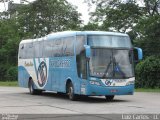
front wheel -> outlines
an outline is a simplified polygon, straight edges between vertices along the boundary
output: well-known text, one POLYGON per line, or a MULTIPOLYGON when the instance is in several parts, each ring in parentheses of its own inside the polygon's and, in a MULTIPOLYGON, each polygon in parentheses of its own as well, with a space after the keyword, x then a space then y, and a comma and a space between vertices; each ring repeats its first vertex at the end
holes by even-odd
POLYGON ((105 97, 107 101, 113 101, 114 97, 114 95, 106 95, 105 97))
POLYGON ((76 95, 74 93, 74 88, 71 82, 68 87, 68 93, 69 99, 73 101, 76 100, 76 95))
POLYGON ((30 94, 33 95, 41 94, 42 92, 42 90, 37 90, 34 88, 34 84, 32 80, 30 80, 28 86, 30 94))

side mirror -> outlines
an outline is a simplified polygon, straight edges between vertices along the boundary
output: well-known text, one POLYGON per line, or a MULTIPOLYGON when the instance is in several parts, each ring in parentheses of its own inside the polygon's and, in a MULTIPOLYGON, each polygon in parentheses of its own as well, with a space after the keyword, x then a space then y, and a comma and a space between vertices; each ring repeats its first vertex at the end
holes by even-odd
POLYGON ((90 59, 91 55, 91 50, 90 46, 86 45, 84 45, 86 53, 86 58, 89 59, 90 59))
POLYGON ((134 58, 135 62, 139 62, 138 61, 143 59, 143 52, 141 48, 135 47, 134 48, 134 58))

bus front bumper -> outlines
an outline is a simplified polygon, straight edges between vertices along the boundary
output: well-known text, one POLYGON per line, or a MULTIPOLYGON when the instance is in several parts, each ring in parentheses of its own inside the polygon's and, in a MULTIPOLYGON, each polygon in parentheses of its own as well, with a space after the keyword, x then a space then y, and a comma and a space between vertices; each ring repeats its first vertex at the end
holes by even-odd
POLYGON ((88 85, 86 91, 85 90, 85 95, 92 96, 98 96, 113 95, 133 95, 134 91, 134 85, 130 85, 117 87, 116 86, 112 87, 114 86, 110 87, 102 86, 92 85, 88 85))

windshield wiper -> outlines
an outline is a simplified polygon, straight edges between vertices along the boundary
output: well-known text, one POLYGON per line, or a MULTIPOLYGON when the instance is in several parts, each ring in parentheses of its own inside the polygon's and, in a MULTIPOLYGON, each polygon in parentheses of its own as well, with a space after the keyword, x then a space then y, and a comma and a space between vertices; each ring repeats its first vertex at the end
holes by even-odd
POLYGON ((110 56, 110 60, 109 64, 108 64, 103 76, 102 77, 102 78, 106 78, 107 76, 106 75, 109 69, 112 62, 111 58, 110 56))
POLYGON ((125 78, 125 74, 121 69, 117 62, 116 61, 115 57, 114 56, 112 61, 110 56, 110 60, 109 64, 108 64, 103 76, 102 77, 102 78, 106 78, 107 76, 106 75, 113 61, 113 68, 114 68, 112 72, 110 72, 114 74, 113 75, 112 77, 115 77, 115 72, 117 72, 122 75, 123 78, 125 78))

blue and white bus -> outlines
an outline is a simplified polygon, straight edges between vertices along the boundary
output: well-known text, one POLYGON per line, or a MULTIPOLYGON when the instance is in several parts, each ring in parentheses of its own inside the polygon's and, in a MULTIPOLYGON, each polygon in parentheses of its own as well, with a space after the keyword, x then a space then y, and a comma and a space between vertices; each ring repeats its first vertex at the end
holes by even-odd
MULTIPOLYGON (((41 91, 53 91, 61 93, 67 93, 70 100, 75 100, 78 95, 95 96, 105 96, 107 100, 113 100, 115 95, 132 95, 134 92, 135 75, 134 72, 134 59, 133 53, 134 49, 131 43, 130 37, 126 34, 113 32, 93 31, 67 31, 63 32, 53 33, 41 38, 36 39, 22 40, 19 45, 18 66, 18 76, 19 86, 23 87, 28 88, 31 94, 38 94, 43 92, 41 91)), ((142 51, 140 48, 136 48, 137 57, 140 61, 142 58, 142 51)))

